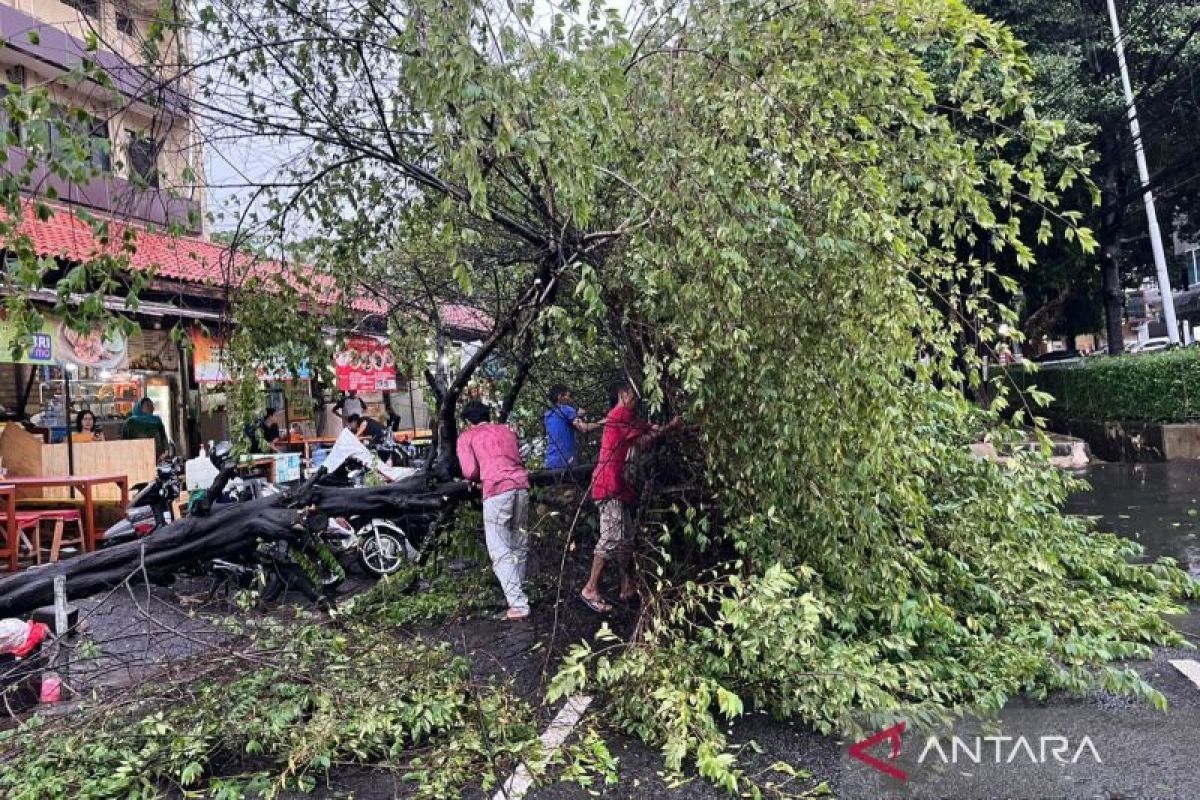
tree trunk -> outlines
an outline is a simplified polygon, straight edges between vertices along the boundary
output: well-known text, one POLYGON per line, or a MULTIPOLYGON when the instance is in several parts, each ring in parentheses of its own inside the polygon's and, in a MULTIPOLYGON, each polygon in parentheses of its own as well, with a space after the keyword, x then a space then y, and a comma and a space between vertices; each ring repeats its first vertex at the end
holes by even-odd
POLYGON ((554 296, 557 289, 559 266, 571 261, 552 255, 543 258, 536 274, 531 280, 510 314, 498 325, 447 386, 438 399, 438 424, 428 469, 431 475, 443 480, 461 475, 455 450, 457 439, 457 422, 456 417, 458 401, 478 367, 493 353, 504 339, 516 333, 523 320, 528 327, 537 324, 537 316, 554 296), (524 312, 530 312, 526 320, 524 312))
MULTIPOLYGON (((73 601, 116 586, 145 569, 147 573, 172 574, 187 566, 243 553, 261 540, 276 540, 300 521, 303 510, 313 508, 330 516, 369 516, 385 518, 416 514, 435 514, 452 505, 478 496, 478 489, 463 481, 454 481, 430 486, 422 475, 383 486, 367 488, 321 487, 310 482, 290 492, 224 507, 209 516, 190 517, 174 522, 141 539, 24 571, 0 580, 0 617, 16 617, 53 602, 53 579, 60 574, 66 578, 68 595, 73 601)), ((585 480, 592 468, 590 464, 563 470, 542 470, 529 475, 533 486, 585 480)))
POLYGON ((1118 355, 1124 352, 1124 332, 1123 328, 1124 300, 1120 266, 1121 252, 1121 237, 1125 214, 1124 204, 1119 200, 1122 193, 1123 163, 1120 152, 1121 138, 1109 127, 1102 132, 1099 143, 1100 161, 1096 167, 1102 200, 1098 238, 1101 258, 1103 302, 1109 355, 1118 355))

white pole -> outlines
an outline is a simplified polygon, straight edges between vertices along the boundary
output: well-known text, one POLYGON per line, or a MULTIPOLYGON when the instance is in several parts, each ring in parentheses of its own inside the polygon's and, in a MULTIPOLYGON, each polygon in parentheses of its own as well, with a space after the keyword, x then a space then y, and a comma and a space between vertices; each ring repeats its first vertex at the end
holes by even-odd
POLYGON ((1163 243, 1150 184, 1150 178, 1140 130, 1132 87, 1127 67, 1115 0, 1108 0, 1108 9, 1114 34, 1116 50, 1126 101, 1137 166, 1143 190, 1143 195, 1160 292, 1167 335, 1171 344, 1178 344, 1180 340, 1163 243))

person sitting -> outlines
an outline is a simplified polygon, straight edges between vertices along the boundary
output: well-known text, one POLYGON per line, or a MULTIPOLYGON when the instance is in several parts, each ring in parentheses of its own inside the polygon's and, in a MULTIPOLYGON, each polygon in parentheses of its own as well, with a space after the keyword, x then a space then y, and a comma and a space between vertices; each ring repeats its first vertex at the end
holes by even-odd
POLYGON ((280 420, 280 409, 274 408, 268 408, 263 416, 254 423, 246 426, 244 433, 251 448, 251 452, 258 453, 270 451, 278 452, 282 449, 278 441, 281 437, 280 420))
POLYGON ((96 419, 93 412, 85 409, 79 412, 76 419, 76 430, 72 435, 71 439, 73 443, 84 443, 104 440, 104 436, 102 432, 96 428, 96 419))
POLYGON ((121 438, 126 440, 149 439, 154 439, 155 445, 156 457, 161 458, 166 452, 169 445, 169 441, 163 421, 155 412, 155 407, 153 402, 150 398, 146 397, 141 400, 133 413, 125 422, 122 428, 121 438))

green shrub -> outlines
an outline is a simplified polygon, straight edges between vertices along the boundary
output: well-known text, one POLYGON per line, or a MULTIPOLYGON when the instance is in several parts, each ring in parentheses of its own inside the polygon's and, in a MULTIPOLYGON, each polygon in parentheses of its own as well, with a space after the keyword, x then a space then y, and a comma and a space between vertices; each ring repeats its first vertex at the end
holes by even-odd
POLYGON ((1200 349, 1186 348, 1145 355, 1098 358, 1073 365, 1033 370, 1018 367, 1004 373, 1028 399, 1031 386, 1054 397, 1051 410, 1073 417, 1105 421, 1182 422, 1200 419, 1200 349))

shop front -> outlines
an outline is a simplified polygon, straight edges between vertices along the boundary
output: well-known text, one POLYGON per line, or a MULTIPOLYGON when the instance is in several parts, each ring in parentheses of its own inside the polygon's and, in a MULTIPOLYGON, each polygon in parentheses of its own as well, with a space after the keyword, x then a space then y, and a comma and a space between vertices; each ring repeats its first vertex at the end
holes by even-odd
MULTIPOLYGON (((141 397, 149 396, 160 401, 159 414, 174 437, 174 392, 170 361, 136 360, 153 347, 156 336, 143 337, 140 331, 133 338, 118 334, 103 336, 79 335, 60 321, 50 317, 16 354, 12 347, 14 328, 0 319, 0 358, 3 362, 2 397, 8 422, 0 436, 0 457, 7 475, 27 479, 74 475, 117 475, 127 486, 152 477, 156 458, 154 443, 147 440, 121 441, 121 427, 141 397), (84 410, 94 413, 102 440, 70 436, 77 415, 84 410)), ((72 488, 22 490, 21 498, 70 500, 72 488)), ((120 499, 125 490, 112 486, 97 490, 94 500, 120 499)))
MULTIPOLYGON (((233 438, 230 427, 229 412, 233 378, 224 342, 218 337, 195 327, 191 332, 193 377, 196 388, 198 416, 197 427, 200 441, 219 441, 233 438)), ((281 408, 284 413, 285 429, 298 431, 301 436, 315 436, 315 424, 311 369, 305 364, 294 374, 276 365, 263 364, 258 371, 262 397, 258 414, 269 408, 281 408)))
POLYGON ((11 345, 14 334, 13 328, 0 320, 0 358, 8 375, 0 380, 0 400, 8 417, 24 417, 49 430, 50 443, 64 441, 80 412, 89 411, 95 415, 98 428, 107 440, 120 439, 121 428, 143 397, 151 398, 172 442, 181 440, 183 412, 179 387, 179 351, 167 330, 138 328, 128 337, 116 331, 105 335, 72 331, 63 320, 48 317, 19 358, 13 358, 11 345))

